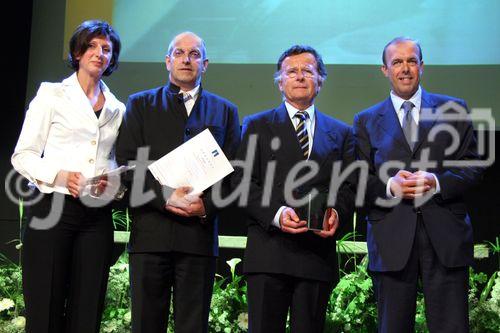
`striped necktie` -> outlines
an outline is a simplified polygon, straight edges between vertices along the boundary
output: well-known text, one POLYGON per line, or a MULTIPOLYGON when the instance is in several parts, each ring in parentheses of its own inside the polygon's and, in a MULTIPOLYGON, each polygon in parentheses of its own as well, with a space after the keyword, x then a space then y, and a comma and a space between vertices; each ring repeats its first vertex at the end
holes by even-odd
POLYGON ((309 141, 307 129, 306 124, 306 120, 308 117, 308 113, 305 111, 299 111, 293 116, 299 119, 299 122, 296 128, 296 133, 303 155, 304 159, 307 159, 309 154, 309 141))
POLYGON ((182 93, 182 98, 184 103, 185 103, 191 99, 192 98, 191 94, 190 94, 186 92, 187 93, 182 93))

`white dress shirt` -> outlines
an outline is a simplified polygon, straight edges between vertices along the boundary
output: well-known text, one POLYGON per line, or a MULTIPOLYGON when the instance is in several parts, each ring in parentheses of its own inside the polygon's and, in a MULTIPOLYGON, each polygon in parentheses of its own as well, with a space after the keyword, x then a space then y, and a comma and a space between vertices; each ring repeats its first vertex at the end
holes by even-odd
MULTIPOLYGON (((418 126, 419 122, 419 119, 421 107, 422 90, 420 85, 418 89, 415 93, 408 101, 412 102, 414 106, 410 112, 413 119, 418 126)), ((391 91, 390 95, 392 103, 396 112, 401 127, 403 126, 403 122, 404 114, 403 104, 406 100, 398 96, 392 91, 391 91)), ((394 198, 395 196, 391 192, 390 187, 393 177, 388 180, 386 187, 386 196, 394 198)), ((440 187, 439 182, 436 175, 432 174, 436 182, 436 186, 435 193, 440 193, 440 187)))
POLYGON ((188 118, 198 97, 199 94, 200 84, 193 89, 189 91, 185 91, 181 90, 178 92, 183 94, 184 104, 187 112, 188 118), (190 96, 188 98, 187 94, 188 95, 190 96))
POLYGON ((125 108, 124 104, 118 101, 101 80, 101 89, 106 100, 98 120, 90 102, 79 84, 76 73, 72 75, 59 83, 42 83, 35 97, 31 102, 27 111, 20 136, 11 159, 12 164, 16 170, 25 177, 43 193, 59 192, 69 194, 66 187, 55 185, 54 181, 59 171, 64 170, 82 173, 86 178, 98 175, 104 171, 116 167, 113 148, 125 108))

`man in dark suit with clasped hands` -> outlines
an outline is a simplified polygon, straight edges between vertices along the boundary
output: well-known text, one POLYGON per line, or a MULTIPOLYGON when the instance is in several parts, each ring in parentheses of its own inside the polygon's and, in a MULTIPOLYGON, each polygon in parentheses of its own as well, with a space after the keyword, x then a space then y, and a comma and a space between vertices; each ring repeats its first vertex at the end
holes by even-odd
POLYGON ((378 308, 378 322, 379 332, 405 333, 414 331, 417 288, 420 280, 423 289, 429 332, 468 332, 468 266, 473 262, 473 248, 472 229, 462 195, 480 179, 481 169, 463 162, 477 159, 477 150, 472 125, 464 101, 453 97, 429 93, 420 87, 420 80, 424 67, 421 47, 417 41, 404 37, 397 37, 384 47, 382 72, 389 79, 391 86, 390 97, 355 116, 354 127, 357 158, 368 163, 369 173, 366 194, 369 262, 378 308))

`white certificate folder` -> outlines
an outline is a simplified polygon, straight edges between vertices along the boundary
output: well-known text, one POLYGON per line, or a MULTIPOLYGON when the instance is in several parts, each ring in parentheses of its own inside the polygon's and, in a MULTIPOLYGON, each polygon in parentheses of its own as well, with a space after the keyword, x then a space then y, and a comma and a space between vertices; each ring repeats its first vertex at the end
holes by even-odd
POLYGON ((148 166, 149 169, 157 181, 162 185, 173 188, 177 188, 181 186, 190 186, 194 189, 190 193, 200 193, 234 171, 233 167, 214 138, 208 128, 188 141, 184 143, 161 158, 148 166))

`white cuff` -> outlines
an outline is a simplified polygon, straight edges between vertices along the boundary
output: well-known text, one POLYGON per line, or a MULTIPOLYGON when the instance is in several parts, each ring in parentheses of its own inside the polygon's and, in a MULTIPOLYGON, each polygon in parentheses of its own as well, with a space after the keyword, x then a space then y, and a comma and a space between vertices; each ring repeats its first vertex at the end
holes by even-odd
POLYGON ((281 229, 280 221, 280 217, 282 212, 286 207, 287 206, 281 206, 278 210, 272 222, 272 225, 280 229, 281 229))
POLYGON ((434 194, 436 194, 440 193, 440 186, 439 181, 437 177, 434 173, 432 173, 430 174, 434 177, 436 185, 434 194))
POLYGON ((393 177, 390 177, 387 183, 386 188, 386 196, 389 198, 396 198, 391 192, 390 186, 391 184, 392 179, 393 181, 393 177))

